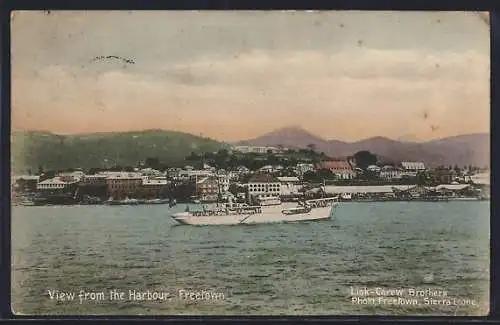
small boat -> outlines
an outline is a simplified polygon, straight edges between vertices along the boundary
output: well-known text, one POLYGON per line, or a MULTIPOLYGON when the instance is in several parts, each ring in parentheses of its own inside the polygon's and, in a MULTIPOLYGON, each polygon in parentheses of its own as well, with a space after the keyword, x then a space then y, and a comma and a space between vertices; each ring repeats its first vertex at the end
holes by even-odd
POLYGON ((481 199, 480 197, 450 197, 449 200, 452 201, 477 201, 481 199))
POLYGON ((18 202, 18 205, 27 206, 34 206, 35 204, 35 202, 31 200, 28 199, 18 202))
POLYGON ((444 202, 449 201, 449 198, 447 197, 441 196, 437 196, 435 197, 431 197, 421 198, 420 201, 437 202, 444 202))
POLYGON ((98 204, 102 203, 102 200, 100 198, 91 196, 85 196, 81 204, 86 205, 91 205, 98 204))
POLYGON ((152 199, 148 200, 146 200, 145 199, 144 204, 164 204, 169 203, 169 200, 167 199, 152 199))
POLYGON ((342 195, 341 193, 340 199, 343 201, 351 201, 352 199, 352 194, 350 193, 343 193, 342 195))
POLYGON ((127 198, 123 200, 113 200, 111 197, 109 200, 105 201, 105 204, 110 205, 137 205, 140 203, 139 200, 135 199, 131 199, 127 198))

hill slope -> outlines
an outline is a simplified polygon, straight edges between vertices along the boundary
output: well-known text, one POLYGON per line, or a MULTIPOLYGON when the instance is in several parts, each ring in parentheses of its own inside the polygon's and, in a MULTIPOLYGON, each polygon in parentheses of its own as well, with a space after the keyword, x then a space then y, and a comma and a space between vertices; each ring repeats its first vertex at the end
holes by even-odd
POLYGON ((316 136, 309 132, 299 127, 292 126, 283 128, 273 131, 254 139, 246 141, 241 141, 240 144, 248 144, 256 146, 271 146, 282 145, 288 148, 306 148, 310 144, 314 144, 318 149, 329 146, 329 142, 316 136))
POLYGON ((106 167, 115 165, 134 166, 149 157, 158 157, 163 163, 172 164, 179 164, 183 162, 184 158, 192 152, 209 152, 216 151, 225 146, 223 143, 181 132, 154 130, 147 131, 87 134, 79 135, 59 135, 46 132, 14 132, 11 136, 11 150, 12 170, 16 173, 26 173, 29 168, 33 172, 38 171, 38 167, 42 165, 45 170, 51 169, 106 167))
POLYGON ((244 143, 262 146, 266 145, 273 146, 281 145, 292 148, 305 148, 310 144, 315 144, 317 151, 324 151, 330 157, 349 156, 361 150, 368 150, 378 155, 397 162, 404 160, 422 161, 432 167, 442 164, 463 166, 470 164, 480 166, 489 165, 490 159, 490 136, 486 133, 471 134, 452 137, 420 143, 394 140, 382 137, 375 137, 355 142, 347 142, 336 140, 326 140, 312 134, 302 128, 288 127, 276 130, 251 140, 244 141, 244 143))

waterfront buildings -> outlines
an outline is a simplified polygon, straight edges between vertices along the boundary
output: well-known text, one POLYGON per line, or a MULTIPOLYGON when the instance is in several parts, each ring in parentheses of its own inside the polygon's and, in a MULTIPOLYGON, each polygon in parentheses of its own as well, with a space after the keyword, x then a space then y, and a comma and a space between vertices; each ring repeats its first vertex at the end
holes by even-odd
POLYGON ((164 196, 164 191, 169 183, 166 177, 143 177, 141 186, 140 191, 142 197, 151 198, 156 198, 164 196))
POLYGON ((434 182, 442 184, 451 184, 455 175, 454 171, 450 168, 444 167, 438 167, 431 171, 431 176, 434 181, 434 182))
POLYGON ((142 186, 143 179, 142 175, 138 173, 115 172, 113 173, 109 173, 109 175, 106 179, 106 183, 108 187, 108 195, 116 199, 136 196, 139 191, 141 184, 142 186))
POLYGON ((197 181, 196 186, 196 196, 202 200, 207 201, 214 201, 218 199, 219 191, 219 185, 216 178, 212 176, 213 177, 205 177, 197 181))
POLYGON ((64 192, 79 182, 77 179, 70 178, 66 178, 63 176, 56 176, 56 177, 48 179, 42 181, 37 184, 37 190, 41 191, 60 192, 64 192))
MULTIPOLYGON (((152 168, 134 169, 136 172, 117 172, 107 171, 86 175, 83 171, 54 173, 37 176, 25 176, 13 177, 12 190, 18 196, 30 197, 29 192, 47 194, 66 191, 76 186, 78 195, 96 198, 116 198, 170 197, 179 199, 190 198, 195 195, 204 200, 216 200, 220 194, 222 198, 228 197, 230 187, 238 182, 243 182, 243 191, 232 191, 235 195, 242 192, 248 197, 273 197, 292 198, 321 183, 325 186, 325 179, 329 185, 381 184, 424 184, 428 185, 468 183, 481 184, 489 183, 489 173, 473 175, 474 168, 467 172, 458 171, 458 168, 442 167, 426 170, 424 164, 419 162, 403 162, 400 167, 372 165, 362 172, 369 172, 373 178, 356 177, 355 165, 351 158, 337 158, 321 161, 315 164, 300 162, 291 166, 282 161, 266 166, 256 171, 244 166, 234 167, 229 171, 206 165, 204 169, 197 169, 192 166, 181 168, 170 168, 165 171, 160 171, 152 168), (318 171, 319 177, 306 179, 319 184, 306 183, 301 174, 306 171, 318 171), (417 179, 410 175, 421 176, 417 179), (335 181, 329 174, 335 175, 335 181), (55 177, 46 179, 50 175, 55 177), (281 164, 288 166, 285 169, 281 164)), ((341 188, 326 187, 331 191, 335 189, 334 193, 343 194, 355 190, 356 186, 347 186, 351 189, 337 193, 341 188)), ((391 193, 386 189, 381 193, 391 193)), ((380 186, 376 191, 381 191, 380 186)))
POLYGON ((263 198, 276 197, 280 196, 281 190, 281 184, 279 180, 271 175, 263 173, 257 173, 250 178, 247 184, 243 185, 247 188, 248 197, 263 198))
POLYGON ((401 166, 406 175, 411 176, 416 176, 418 172, 422 172, 426 170, 425 164, 422 162, 402 161, 401 166))
POLYGON ((223 194, 227 193, 229 189, 230 185, 230 181, 232 177, 231 174, 224 171, 218 171, 216 175, 219 192, 223 194))
POLYGON ((81 180, 82 185, 106 185, 106 180, 108 176, 109 175, 103 174, 95 174, 93 175, 85 175, 81 180))
POLYGON ((470 194, 471 188, 469 184, 446 185, 444 184, 433 187, 414 185, 398 185, 394 186, 390 185, 364 186, 325 186, 324 189, 325 194, 330 195, 337 195, 350 194, 358 197, 369 196, 394 196, 412 198, 418 198, 424 196, 429 193, 438 193, 441 195, 445 195, 449 197, 459 197, 465 195, 470 194))
POLYGON ((334 174, 338 179, 342 180, 346 180, 353 179, 356 175, 356 174, 348 160, 344 159, 340 159, 338 160, 325 160, 320 162, 316 165, 316 169, 328 170, 334 174))

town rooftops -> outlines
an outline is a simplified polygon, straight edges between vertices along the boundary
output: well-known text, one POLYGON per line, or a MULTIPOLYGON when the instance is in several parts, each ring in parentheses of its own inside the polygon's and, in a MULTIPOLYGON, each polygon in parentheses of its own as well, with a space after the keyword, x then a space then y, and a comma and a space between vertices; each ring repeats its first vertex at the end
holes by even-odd
POLYGON ((274 183, 279 182, 277 178, 276 178, 271 175, 263 173, 256 173, 258 174, 254 174, 249 180, 248 183, 274 183))
POLYGON ((165 179, 143 179, 142 185, 148 186, 149 185, 167 185, 168 183, 169 182, 165 179))
POLYGON ((111 173, 106 173, 108 177, 106 178, 111 179, 142 179, 143 177, 142 175, 138 173, 128 172, 109 172, 111 173))
POLYGON ((58 176, 56 176, 56 177, 39 182, 37 185, 38 188, 42 188, 48 185, 52 185, 55 186, 59 185, 61 186, 78 183, 78 180, 74 179, 70 181, 65 181, 58 176))
POLYGON ((323 161, 322 161, 317 164, 317 168, 322 169, 326 169, 343 170, 350 171, 352 170, 351 166, 347 160, 325 160, 323 161))
POLYGON ((108 175, 102 174, 95 174, 91 175, 85 175, 84 178, 87 179, 104 179, 108 177, 108 175))
POLYGON ((59 184, 64 185, 69 183, 60 179, 60 177, 55 177, 53 178, 44 180, 44 181, 39 182, 38 186, 39 185, 55 184, 59 184))
POLYGON ((401 164, 402 167, 407 170, 425 170, 425 164, 422 162, 416 162, 406 161, 402 161, 401 164))
POLYGON ((277 180, 281 182, 298 182, 300 181, 298 177, 277 177, 277 180))

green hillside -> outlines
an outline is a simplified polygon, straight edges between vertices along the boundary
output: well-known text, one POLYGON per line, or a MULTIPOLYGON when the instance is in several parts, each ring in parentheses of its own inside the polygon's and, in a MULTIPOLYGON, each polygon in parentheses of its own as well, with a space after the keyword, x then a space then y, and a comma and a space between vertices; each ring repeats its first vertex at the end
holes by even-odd
POLYGON ((149 157, 158 157, 161 162, 170 165, 178 165, 183 163, 185 157, 192 152, 199 153, 216 151, 227 146, 217 141, 180 132, 156 130, 145 131, 72 135, 59 135, 46 132, 13 132, 11 139, 11 149, 12 171, 16 173, 26 173, 30 170, 35 173, 41 165, 44 170, 72 168, 107 168, 115 165, 126 166, 136 166, 139 161, 143 161, 149 157))

